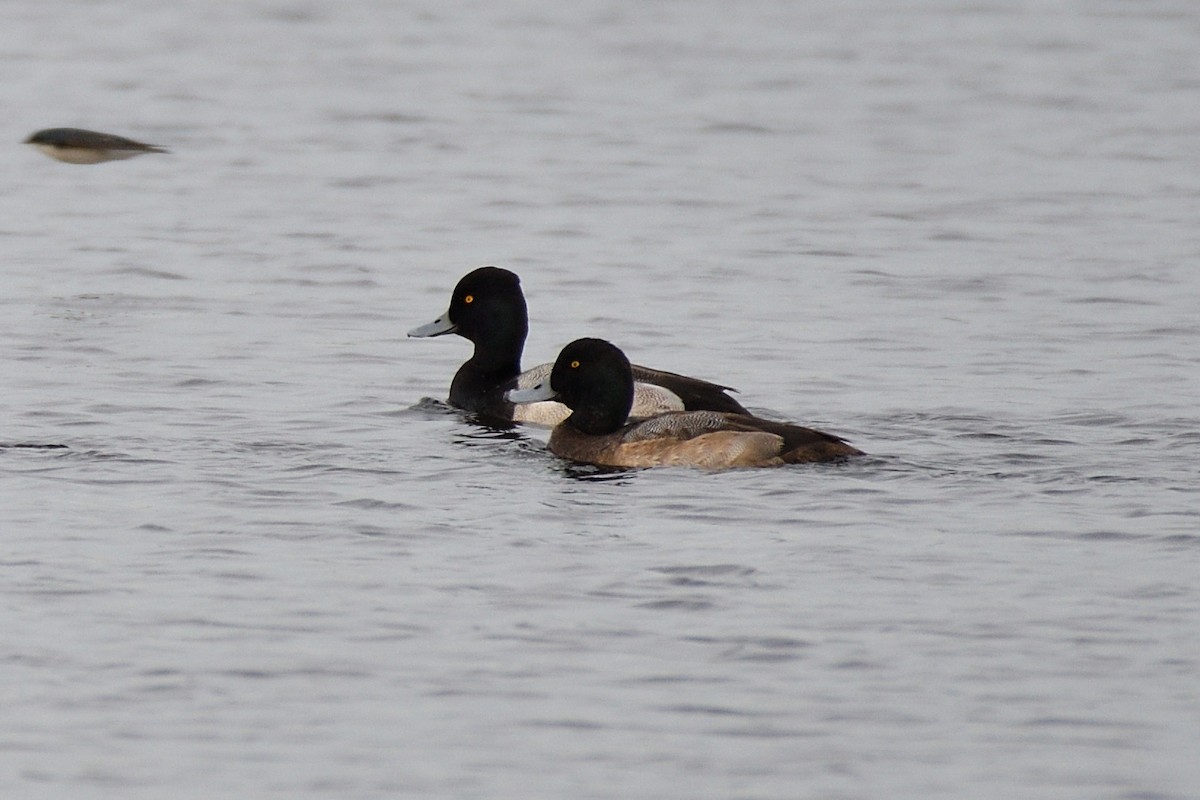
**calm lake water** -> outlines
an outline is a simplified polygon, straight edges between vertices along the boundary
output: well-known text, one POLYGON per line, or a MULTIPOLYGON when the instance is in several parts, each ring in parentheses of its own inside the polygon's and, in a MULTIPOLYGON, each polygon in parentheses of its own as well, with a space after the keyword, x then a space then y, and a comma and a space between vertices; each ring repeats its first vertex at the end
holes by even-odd
POLYGON ((15 798, 1005 798, 1200 798, 1200 44, 1200 9, 1193 2, 653 3, 164 3, 9 3, 0 14, 2 66, 0 388, 0 796, 15 798), (731 383, 755 411, 839 432, 872 455, 855 463, 714 474, 685 470, 604 473, 562 463, 545 451, 546 430, 487 430, 438 404, 470 346, 463 339, 407 340, 403 332, 440 314, 458 277, 486 263, 521 274, 532 316, 527 366, 581 335, 609 337, 642 363, 731 383), (172 154, 86 167, 58 164, 19 143, 34 129, 91 127, 170 147, 172 154))

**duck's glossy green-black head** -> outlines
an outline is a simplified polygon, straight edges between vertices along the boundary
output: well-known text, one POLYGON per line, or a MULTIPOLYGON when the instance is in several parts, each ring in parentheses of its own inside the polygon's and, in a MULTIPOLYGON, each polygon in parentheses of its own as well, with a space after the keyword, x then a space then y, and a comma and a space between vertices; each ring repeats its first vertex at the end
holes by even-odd
POLYGON ((630 362, 621 350, 607 341, 593 338, 582 338, 569 344, 561 351, 551 372, 550 385, 557 397, 574 411, 567 422, 585 433, 598 435, 615 431, 625 423, 633 403, 634 383, 630 362))
POLYGON ((522 347, 528 328, 527 308, 518 276, 509 270, 487 265, 472 271, 462 278, 455 287, 448 310, 432 322, 409 331, 409 337, 428 337, 455 333, 477 344, 492 341, 510 344, 515 341, 522 347))

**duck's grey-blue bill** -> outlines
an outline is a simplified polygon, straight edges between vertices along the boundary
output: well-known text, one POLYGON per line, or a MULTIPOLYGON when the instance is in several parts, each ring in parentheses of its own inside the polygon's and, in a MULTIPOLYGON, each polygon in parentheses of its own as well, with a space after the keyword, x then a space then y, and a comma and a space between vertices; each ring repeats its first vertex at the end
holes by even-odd
POLYGON ((449 319, 449 313, 448 311, 428 324, 422 325, 411 330, 407 334, 408 337, 422 338, 439 336, 456 332, 457 328, 449 319))
POLYGON ((515 389, 505 392, 505 398, 510 402, 518 404, 530 403, 557 399, 557 394, 551 387, 549 381, 545 381, 527 389, 515 389))

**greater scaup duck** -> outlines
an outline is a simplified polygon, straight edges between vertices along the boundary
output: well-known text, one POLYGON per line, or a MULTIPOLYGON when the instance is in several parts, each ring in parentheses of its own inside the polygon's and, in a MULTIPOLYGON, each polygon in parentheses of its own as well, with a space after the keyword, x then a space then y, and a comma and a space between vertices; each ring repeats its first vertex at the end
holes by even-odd
POLYGON ((825 462, 863 454, 838 436, 804 427, 762 419, 746 414, 705 411, 668 413, 644 421, 626 422, 634 391, 630 363, 622 351, 607 341, 585 337, 566 345, 555 362, 549 380, 529 389, 508 391, 508 400, 519 403, 558 399, 572 410, 571 415, 552 430, 548 448, 555 454, 574 461, 614 467, 691 466, 713 469, 772 466, 790 463, 825 462))
POLYGON ((73 164, 95 164, 113 160, 121 160, 148 153, 165 153, 170 152, 164 148, 139 142, 116 135, 76 128, 53 128, 38 131, 30 135, 24 142, 34 146, 45 154, 60 161, 73 164))
MULTIPOLYGON (((498 419, 555 425, 570 413, 561 403, 550 402, 516 407, 503 396, 508 389, 532 387, 548 378, 553 364, 544 364, 522 373, 521 359, 528 328, 527 307, 517 274, 491 265, 469 272, 455 287, 448 310, 434 321, 407 332, 409 337, 431 337, 454 333, 471 341, 475 348, 472 357, 460 367, 450 386, 449 403, 455 407, 498 419)), ((728 394, 727 387, 694 378, 634 365, 632 369, 636 381, 634 406, 626 411, 634 418, 650 417, 673 410, 708 410, 746 414, 750 413, 728 394)))

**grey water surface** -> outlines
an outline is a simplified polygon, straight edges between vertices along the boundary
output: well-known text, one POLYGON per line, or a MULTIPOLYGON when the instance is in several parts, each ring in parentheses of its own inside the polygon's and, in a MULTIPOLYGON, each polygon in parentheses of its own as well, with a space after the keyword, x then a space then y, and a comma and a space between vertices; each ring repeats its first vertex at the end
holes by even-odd
POLYGON ((1176 800, 1200 797, 1200 14, 1195 2, 779 2, 203 3, 8 3, 0 13, 0 270, 0 796, 7 798, 1102 798, 1176 800), (581 335, 609 337, 642 363, 730 383, 756 412, 841 433, 871 455, 853 463, 712 474, 687 470, 604 472, 560 462, 545 451, 545 429, 491 430, 439 404, 470 346, 462 339, 406 340, 403 332, 440 314, 458 277, 485 263, 520 273, 532 311, 527 366, 581 335), (62 165, 19 143, 32 131, 56 125, 97 129, 169 147, 172 153, 95 166, 62 165))

